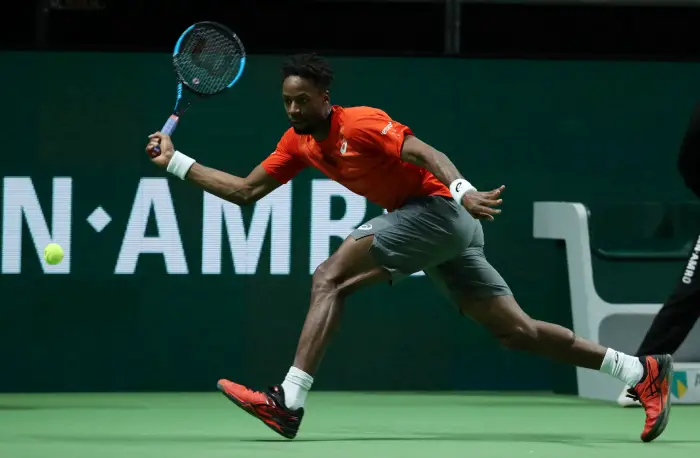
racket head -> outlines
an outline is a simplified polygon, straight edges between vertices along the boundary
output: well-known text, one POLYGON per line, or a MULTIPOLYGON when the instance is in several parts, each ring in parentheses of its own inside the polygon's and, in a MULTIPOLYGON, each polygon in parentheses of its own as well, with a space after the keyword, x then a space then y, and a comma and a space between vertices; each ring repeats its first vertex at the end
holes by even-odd
MULTIPOLYGON (((227 27, 219 23, 208 21, 196 23, 187 28, 178 39, 173 52, 173 67, 180 83, 189 90, 201 96, 210 96, 221 92, 231 87, 238 82, 244 71, 246 60, 246 53, 242 42, 238 36, 227 27)), ((181 98, 181 89, 178 89, 178 98, 181 98)))

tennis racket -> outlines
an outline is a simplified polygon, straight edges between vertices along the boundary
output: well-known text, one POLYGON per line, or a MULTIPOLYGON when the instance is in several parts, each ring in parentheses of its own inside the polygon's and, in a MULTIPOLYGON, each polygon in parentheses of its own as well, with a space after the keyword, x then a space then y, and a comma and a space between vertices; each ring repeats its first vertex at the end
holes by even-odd
MULTIPOLYGON (((245 48, 237 35, 224 25, 213 22, 200 22, 192 25, 183 32, 176 43, 173 54, 173 65, 177 80, 176 102, 173 111, 160 131, 170 136, 174 132, 181 118, 194 100, 212 96, 231 88, 240 78, 244 71, 246 60, 245 48)), ((160 149, 157 145, 150 155, 156 158, 160 153, 160 149)))

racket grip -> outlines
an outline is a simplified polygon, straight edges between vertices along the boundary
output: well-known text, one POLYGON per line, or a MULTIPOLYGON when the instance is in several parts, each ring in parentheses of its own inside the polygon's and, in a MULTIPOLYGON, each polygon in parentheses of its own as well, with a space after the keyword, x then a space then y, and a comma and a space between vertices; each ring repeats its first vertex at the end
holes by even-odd
MULTIPOLYGON (((174 132, 177 126, 179 121, 179 116, 172 114, 166 122, 161 130, 161 132, 169 136, 174 132)), ((160 154, 160 149, 158 145, 153 149, 160 154)))

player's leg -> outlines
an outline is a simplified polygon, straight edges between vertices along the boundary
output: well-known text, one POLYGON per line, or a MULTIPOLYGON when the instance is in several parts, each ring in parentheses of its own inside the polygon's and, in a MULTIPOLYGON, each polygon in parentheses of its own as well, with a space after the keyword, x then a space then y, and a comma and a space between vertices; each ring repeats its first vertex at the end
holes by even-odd
POLYGON ((303 405, 314 381, 313 377, 330 342, 333 332, 338 326, 345 299, 351 293, 365 286, 390 279, 389 272, 376 264, 370 251, 373 240, 373 235, 359 240, 350 237, 345 240, 334 254, 317 268, 312 278, 312 287, 310 305, 298 344, 294 361, 281 385, 274 385, 266 391, 256 391, 239 384, 223 379, 218 382, 218 389, 237 405, 261 420, 269 427, 283 436, 291 439, 296 436, 304 413, 303 405))
MULTIPOLYGON (((303 404, 314 380, 314 376, 339 320, 345 298, 350 294, 365 286, 382 281, 395 282, 431 263, 437 264, 454 255, 455 249, 451 245, 455 239, 451 234, 445 233, 430 240, 423 239, 420 229, 430 218, 432 213, 431 198, 400 209, 393 213, 380 216, 359 227, 351 235, 332 256, 318 267, 312 278, 311 303, 298 344, 294 362, 282 384, 274 386, 264 392, 255 391, 227 380, 219 380, 219 389, 232 401, 285 437, 292 438, 296 436, 303 414, 303 404)), ((435 228, 447 224, 446 217, 437 213, 431 222, 435 228)))
POLYGON ((572 331, 561 326, 533 319, 523 311, 512 296, 495 296, 477 300, 470 298, 463 299, 460 304, 460 311, 485 326, 508 348, 533 353, 573 365, 599 371, 610 375, 632 387, 635 395, 641 402, 645 409, 647 417, 641 437, 643 441, 651 441, 664 431, 670 411, 670 387, 673 370, 671 355, 647 355, 640 357, 628 355, 610 348, 604 347, 575 335, 572 331))
MULTIPOLYGON (((469 317, 483 325, 507 348, 532 352, 566 363, 582 367, 598 370, 603 362, 607 349, 595 343, 579 338, 570 330, 558 325, 532 319, 519 306, 506 283, 500 275, 486 260, 482 247, 476 246, 466 250, 458 257, 429 270, 427 274, 458 307, 461 314, 469 317)), ((638 359, 630 356, 627 360, 631 366, 638 368, 638 359)))
MULTIPOLYGON (((688 261, 683 268, 683 273, 672 293, 654 318, 636 353, 637 357, 652 354, 674 354, 682 344, 700 316, 700 281, 695 273, 695 262, 700 251, 700 237, 689 255, 688 261)), ((639 402, 634 399, 634 395, 630 391, 630 387, 626 385, 618 399, 618 404, 626 407, 631 406, 640 406, 639 402)))
POLYGON ((632 386, 644 405, 647 413, 647 420, 642 436, 644 441, 652 440, 662 432, 668 419, 670 394, 669 387, 672 374, 672 363, 670 355, 638 357, 625 354, 581 338, 565 327, 533 319, 524 312, 514 298, 502 277, 487 261, 477 238, 483 234, 479 230, 472 246, 457 257, 430 270, 429 275, 449 293, 462 314, 470 317, 487 328, 507 348, 532 353, 577 366, 606 373, 632 386))
MULTIPOLYGON (((312 279, 311 303, 298 345, 292 372, 302 371, 310 376, 314 375, 326 349, 331 335, 338 323, 344 300, 348 295, 370 284, 381 282, 395 283, 413 273, 450 258, 457 251, 456 240, 448 231, 432 237, 425 237, 420 229, 428 223, 449 225, 452 215, 445 215, 434 211, 443 204, 436 200, 444 198, 425 198, 405 206, 393 213, 382 215, 361 226, 350 235, 333 255, 316 269, 312 279)), ((289 404, 293 409, 300 404, 291 399, 289 404)), ((282 384, 286 388, 293 389, 291 385, 282 384)))
POLYGON ((338 325, 345 298, 357 290, 375 283, 390 281, 390 272, 376 263, 371 252, 374 236, 370 236, 357 240, 351 236, 346 239, 332 256, 318 267, 313 275, 310 305, 298 344, 294 361, 294 367, 310 375, 315 374, 330 340, 331 335, 338 325))

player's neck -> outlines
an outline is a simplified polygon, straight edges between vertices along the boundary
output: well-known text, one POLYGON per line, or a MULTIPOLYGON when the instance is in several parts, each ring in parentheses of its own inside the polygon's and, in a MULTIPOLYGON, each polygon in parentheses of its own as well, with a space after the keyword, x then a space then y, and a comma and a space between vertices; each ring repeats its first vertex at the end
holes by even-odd
POLYGON ((332 123, 332 110, 329 106, 329 111, 325 121, 317 130, 317 131, 312 134, 313 138, 318 142, 324 141, 329 135, 331 129, 332 123))

